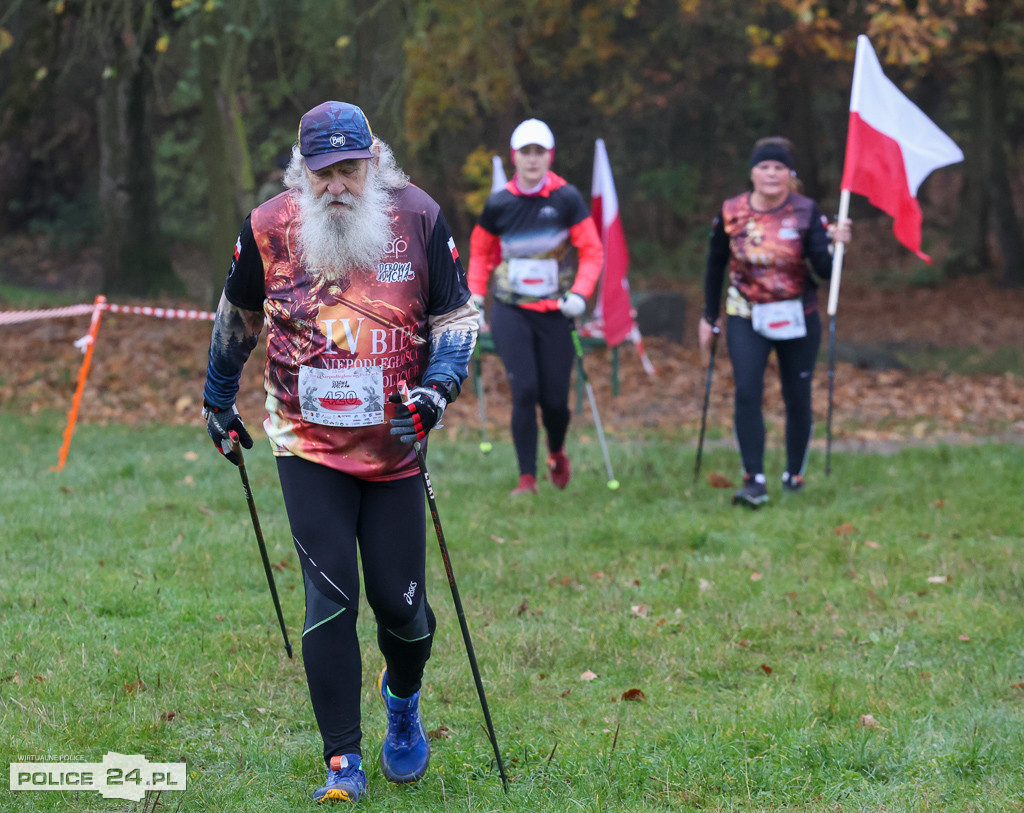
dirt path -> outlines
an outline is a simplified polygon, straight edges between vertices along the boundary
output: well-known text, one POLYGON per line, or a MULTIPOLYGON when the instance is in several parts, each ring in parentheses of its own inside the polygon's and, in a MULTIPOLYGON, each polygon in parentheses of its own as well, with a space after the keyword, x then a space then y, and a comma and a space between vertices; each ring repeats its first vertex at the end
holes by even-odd
MULTIPOLYGON (((1024 437, 1024 376, 998 372, 969 375, 889 369, 868 369, 843 361, 836 366, 833 428, 836 444, 846 448, 882 448, 884 444, 945 440, 961 443, 975 437, 1024 437)), ((104 315, 79 421, 135 423, 153 421, 198 425, 210 323, 111 313, 104 315)), ((837 321, 839 350, 899 342, 935 348, 1006 348, 1019 359, 1024 355, 1024 293, 959 280, 940 290, 923 288, 888 294, 872 289, 846 288, 837 321)), ((620 394, 611 395, 611 352, 605 349, 587 354, 586 364, 607 433, 628 438, 649 432, 674 433, 693 438, 699 426, 706 367, 692 337, 698 316, 698 298, 691 290, 687 298, 686 342, 681 345, 650 336, 644 342, 659 375, 647 377, 631 344, 622 346, 619 355, 620 394)), ((68 409, 83 356, 72 343, 86 333, 89 319, 85 316, 0 326, 0 350, 6 362, 0 380, 0 409, 30 411, 68 409)), ((507 437, 508 395, 503 368, 495 355, 484 355, 482 367, 489 432, 496 437, 507 437)), ((709 416, 711 433, 731 434, 732 376, 723 350, 717 360, 709 416)), ((262 363, 248 364, 238 405, 250 425, 257 425, 263 412, 262 363)), ((478 403, 470 380, 462 396, 449 410, 447 423, 453 433, 479 433, 478 403)), ((771 439, 779 439, 782 408, 777 378, 769 371, 765 408, 771 439)), ((816 371, 814 406, 818 427, 816 444, 823 444, 828 381, 824 363, 816 371)), ((575 420, 577 428, 592 424, 586 404, 575 420)), ((177 303, 120 303, 182 305, 177 303)))

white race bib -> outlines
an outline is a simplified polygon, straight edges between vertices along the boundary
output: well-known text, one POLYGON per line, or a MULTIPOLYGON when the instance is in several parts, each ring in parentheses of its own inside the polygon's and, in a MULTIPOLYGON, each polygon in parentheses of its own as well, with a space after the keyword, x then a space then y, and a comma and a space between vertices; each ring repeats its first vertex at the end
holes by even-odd
POLYGON ((327 426, 360 427, 384 423, 383 371, 381 367, 365 367, 346 369, 326 369, 301 366, 299 373, 299 394, 302 418, 309 422, 327 426))
POLYGON ((793 299, 769 303, 753 304, 751 310, 752 326, 755 332, 771 340, 786 340, 804 337, 806 333, 806 325, 802 299, 793 299))
POLYGON ((529 258, 511 258, 509 262, 509 282, 513 292, 519 295, 543 298, 548 298, 556 296, 558 292, 558 263, 556 259, 550 258, 541 259, 529 258))

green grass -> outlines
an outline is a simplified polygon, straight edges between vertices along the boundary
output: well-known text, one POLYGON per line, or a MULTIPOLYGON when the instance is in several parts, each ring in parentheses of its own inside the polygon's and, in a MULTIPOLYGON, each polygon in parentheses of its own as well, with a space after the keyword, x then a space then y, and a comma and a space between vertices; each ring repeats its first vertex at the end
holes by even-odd
MULTIPOLYGON (((364 747, 371 788, 360 809, 428 811, 1024 810, 1024 679, 1021 448, 1002 446, 916 448, 891 456, 833 454, 831 477, 823 477, 821 456, 812 459, 806 493, 786 496, 771 482, 772 503, 756 513, 731 507, 730 491, 692 485, 693 443, 614 442, 610 451, 621 490, 609 492, 599 449, 572 433, 574 480, 563 494, 544 483, 536 499, 506 500, 515 475, 511 447, 500 441, 487 457, 471 442, 437 436, 429 458, 438 504, 511 786, 503 795, 433 534, 428 534, 429 588, 440 625, 422 696, 426 727, 451 731, 434 743, 431 771, 418 786, 391 786, 374 763, 384 723, 372 687, 381 664, 366 606, 359 621, 364 650, 364 747), (634 688, 644 700, 622 700, 634 688)), ((323 778, 320 746, 301 667, 302 588, 270 454, 263 441, 249 454, 247 466, 268 545, 296 659, 287 660, 236 471, 214 453, 202 428, 79 426, 63 473, 54 473, 63 415, 4 416, 0 433, 6 456, 0 507, 0 762, 43 753, 99 762, 107 750, 188 764, 188 789, 161 797, 167 811, 312 810, 309 793, 323 778)), ((94 793, 14 792, 0 785, 0 811, 141 811, 153 803, 106 800, 94 793)), ((735 451, 706 448, 703 470, 737 471, 735 451)), ((768 469, 777 473, 780 451, 772 449, 768 469)))

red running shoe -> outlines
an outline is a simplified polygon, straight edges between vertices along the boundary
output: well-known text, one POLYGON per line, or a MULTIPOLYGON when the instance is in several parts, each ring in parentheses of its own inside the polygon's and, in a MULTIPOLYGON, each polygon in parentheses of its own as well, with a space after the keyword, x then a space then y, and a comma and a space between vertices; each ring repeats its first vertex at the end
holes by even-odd
POLYGON ((517 497, 526 494, 537 494, 537 487, 535 475, 526 474, 522 474, 518 484, 509 494, 510 497, 517 497))
POLYGON ((568 457, 564 450, 557 452, 550 452, 548 460, 548 466, 552 482, 556 488, 563 489, 567 486, 571 477, 570 462, 568 457))

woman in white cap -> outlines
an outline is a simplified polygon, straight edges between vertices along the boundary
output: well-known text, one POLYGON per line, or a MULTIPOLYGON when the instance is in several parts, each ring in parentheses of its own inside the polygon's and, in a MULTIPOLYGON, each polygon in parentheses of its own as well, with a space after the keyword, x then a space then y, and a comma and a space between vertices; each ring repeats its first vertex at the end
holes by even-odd
POLYGON ((494 281, 490 325, 495 347, 505 366, 512 396, 511 429, 521 478, 510 496, 537 493, 538 405, 547 438, 549 475, 556 488, 564 489, 570 480, 570 462, 564 446, 570 419, 569 395, 571 373, 575 355, 572 333, 575 319, 583 314, 602 270, 603 254, 599 234, 579 190, 550 170, 554 155, 554 136, 545 122, 528 118, 514 130, 510 143, 515 174, 503 189, 490 195, 471 237, 471 254, 468 271, 469 287, 483 319, 484 302, 492 276, 494 281), (573 246, 578 256, 578 269, 573 260, 573 246))

